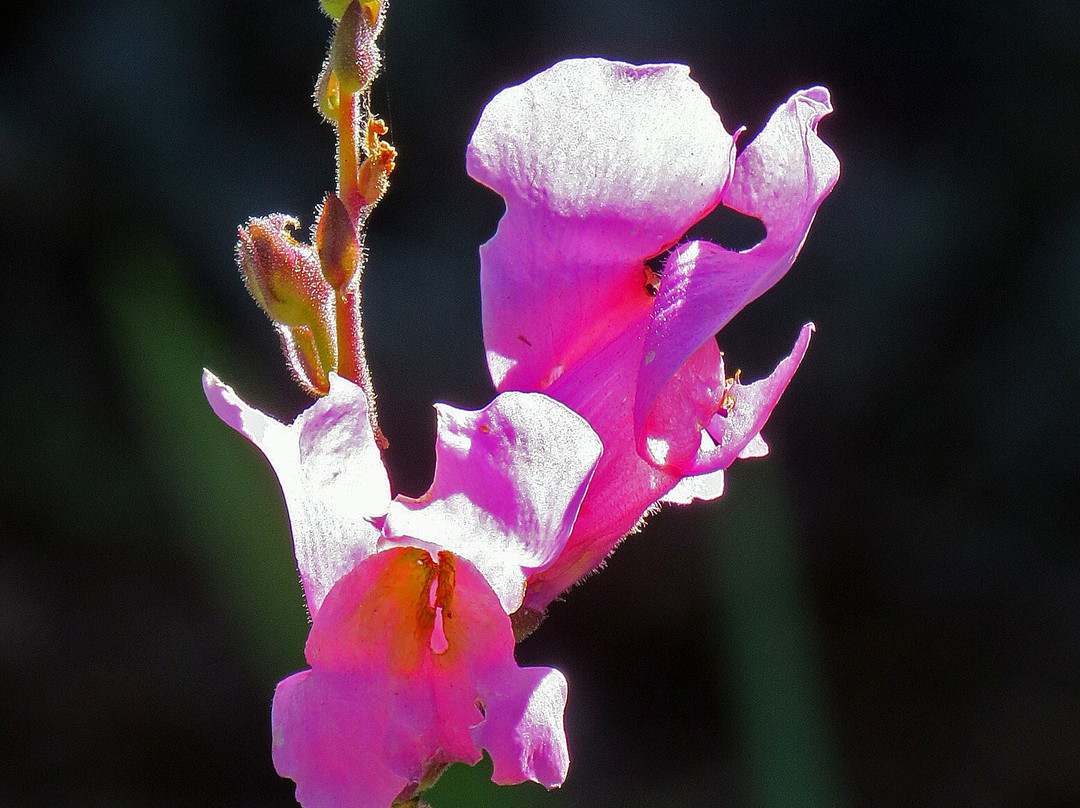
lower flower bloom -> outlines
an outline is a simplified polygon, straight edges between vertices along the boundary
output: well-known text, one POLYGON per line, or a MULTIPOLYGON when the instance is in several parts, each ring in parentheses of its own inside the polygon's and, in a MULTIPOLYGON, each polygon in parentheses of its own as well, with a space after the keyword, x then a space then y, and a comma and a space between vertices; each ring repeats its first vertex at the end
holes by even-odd
POLYGON ((476 763, 486 749, 494 762, 494 781, 504 784, 533 780, 551 788, 564 782, 569 760, 562 720, 567 691, 564 676, 551 668, 518 668, 513 656, 514 638, 509 615, 521 606, 527 578, 555 560, 565 545, 602 451, 598 437, 581 417, 548 396, 513 392, 500 395, 486 408, 473 413, 440 406, 435 481, 423 498, 392 498, 369 418, 367 396, 353 383, 331 374, 328 393, 287 426, 244 403, 208 371, 203 386, 217 415, 260 447, 276 470, 289 510, 297 559, 313 624, 305 651, 310 668, 287 678, 277 686, 272 715, 274 763, 279 773, 297 782, 297 800, 306 808, 384 808, 423 791, 452 762, 476 763))
POLYGON ((471 563, 443 550, 435 561, 426 550, 402 546, 371 555, 332 588, 313 624, 305 652, 311 668, 280 682, 273 701, 274 763, 279 773, 297 781, 297 800, 307 808, 385 808, 397 799, 408 799, 452 762, 477 763, 486 748, 493 759, 495 783, 516 783, 531 779, 550 788, 562 784, 570 764, 562 723, 567 690, 563 674, 550 668, 519 668, 513 658, 514 639, 510 623, 494 591, 471 563))

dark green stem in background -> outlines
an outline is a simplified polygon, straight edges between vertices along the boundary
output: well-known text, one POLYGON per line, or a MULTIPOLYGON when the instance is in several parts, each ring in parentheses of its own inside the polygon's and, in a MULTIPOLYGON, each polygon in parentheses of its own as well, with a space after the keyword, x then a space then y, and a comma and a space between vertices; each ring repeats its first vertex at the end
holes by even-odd
POLYGON ((738 723, 737 736, 749 776, 752 797, 747 804, 760 808, 836 808, 845 805, 824 698, 814 622, 803 587, 799 545, 790 502, 773 461, 741 464, 722 502, 713 508, 711 549, 717 573, 714 595, 720 620, 717 641, 725 646, 731 666, 728 697, 732 700, 738 723))

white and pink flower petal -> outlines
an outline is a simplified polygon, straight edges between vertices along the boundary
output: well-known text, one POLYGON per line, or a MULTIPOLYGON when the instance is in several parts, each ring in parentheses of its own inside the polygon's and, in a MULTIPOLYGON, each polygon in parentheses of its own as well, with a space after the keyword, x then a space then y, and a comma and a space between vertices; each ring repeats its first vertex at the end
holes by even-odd
POLYGON ((839 163, 834 153, 817 135, 817 123, 832 110, 827 89, 816 87, 797 93, 776 111, 764 129, 737 158, 734 175, 723 195, 724 205, 761 220, 766 228, 765 240, 744 252, 735 252, 710 242, 694 241, 678 247, 667 260, 644 345, 634 408, 634 421, 640 449, 658 462, 662 462, 649 447, 678 439, 667 424, 657 422, 656 404, 663 390, 683 363, 702 345, 706 343, 744 307, 774 285, 790 268, 803 244, 818 207, 839 178, 839 163))
POLYGON ((390 506, 383 528, 387 542, 407 545, 416 544, 449 551, 469 559, 480 570, 499 597, 507 614, 516 610, 522 601, 526 576, 546 567, 559 555, 570 533, 604 447, 586 420, 566 406, 540 393, 504 392, 483 410, 470 412, 439 404, 435 478, 429 491, 418 499, 399 496, 390 506))
POLYGON ((203 384, 208 401, 220 419, 253 442, 269 460, 278 478, 289 513, 296 558, 310 613, 314 619, 326 594, 335 583, 375 549, 379 531, 370 521, 385 514, 390 500, 389 483, 371 427, 367 397, 356 384, 332 374, 329 393, 300 414, 291 425, 285 425, 245 403, 233 390, 208 371, 204 371, 203 384))
POLYGON ((734 141, 685 65, 631 65, 597 58, 562 61, 521 85, 504 90, 487 105, 469 145, 466 165, 471 176, 505 197, 507 209, 494 238, 481 249, 485 341, 491 373, 498 389, 543 390, 558 373, 653 304, 646 288, 645 260, 673 245, 690 226, 715 207, 734 170, 734 141))
POLYGON ((791 353, 781 361, 768 377, 747 385, 737 381, 727 391, 729 406, 723 411, 716 414, 705 429, 715 444, 711 447, 703 447, 696 459, 691 473, 701 474, 730 466, 736 459, 761 456, 769 450, 760 433, 805 356, 814 330, 813 323, 803 326, 791 353))

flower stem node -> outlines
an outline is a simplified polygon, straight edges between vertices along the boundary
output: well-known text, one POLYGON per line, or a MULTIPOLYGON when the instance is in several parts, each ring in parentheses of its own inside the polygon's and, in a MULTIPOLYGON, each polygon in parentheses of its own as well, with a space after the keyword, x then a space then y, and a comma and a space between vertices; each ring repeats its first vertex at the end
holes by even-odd
POLYGON ((340 293, 358 280, 362 267, 362 246, 345 205, 335 193, 328 193, 322 206, 315 234, 315 243, 324 278, 333 289, 340 293))
POLYGON ((339 81, 341 91, 348 94, 364 93, 370 85, 380 67, 380 55, 376 43, 380 26, 380 2, 352 2, 345 8, 334 34, 330 50, 329 65, 339 81))

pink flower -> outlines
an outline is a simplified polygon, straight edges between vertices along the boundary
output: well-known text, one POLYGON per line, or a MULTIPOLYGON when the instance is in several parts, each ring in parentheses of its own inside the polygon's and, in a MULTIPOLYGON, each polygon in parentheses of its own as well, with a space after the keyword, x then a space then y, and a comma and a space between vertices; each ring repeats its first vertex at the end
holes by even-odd
POLYGON ((497 390, 543 391, 585 416, 604 442, 604 453, 566 548, 552 565, 530 577, 526 605, 538 610, 598 564, 659 500, 683 502, 720 496, 724 471, 736 458, 763 455, 769 450, 759 433, 806 352, 813 326, 804 325, 792 352, 767 379, 748 385, 727 376, 714 336, 738 311, 780 279, 798 255, 818 206, 839 178, 839 161, 816 134, 817 123, 831 111, 828 91, 820 86, 799 92, 777 109, 763 131, 740 153, 715 111, 683 65, 635 66, 598 59, 563 61, 519 86, 502 91, 485 109, 468 149, 468 173, 503 196, 507 208, 494 237, 481 248, 483 316, 488 363, 497 390), (687 229, 720 204, 762 220, 768 234, 760 244, 739 253, 702 240, 678 244, 687 229), (658 279, 644 262, 673 248, 658 279))
POLYGON ((286 426, 246 404, 208 371, 203 386, 216 414, 260 448, 276 470, 288 507, 298 565, 313 623, 305 651, 310 668, 280 682, 273 703, 273 756, 278 773, 297 781, 297 800, 307 808, 386 808, 398 798, 407 799, 429 783, 451 762, 476 763, 485 748, 492 757, 496 783, 515 783, 530 779, 552 788, 564 781, 569 761, 562 721, 567 682, 557 669, 517 667, 509 615, 521 605, 526 578, 553 562, 565 544, 601 452, 600 442, 583 419, 547 396, 514 392, 502 394, 480 412, 438 406, 437 472, 430 490, 421 499, 392 498, 369 418, 367 397, 357 385, 332 374, 329 392, 286 426))

